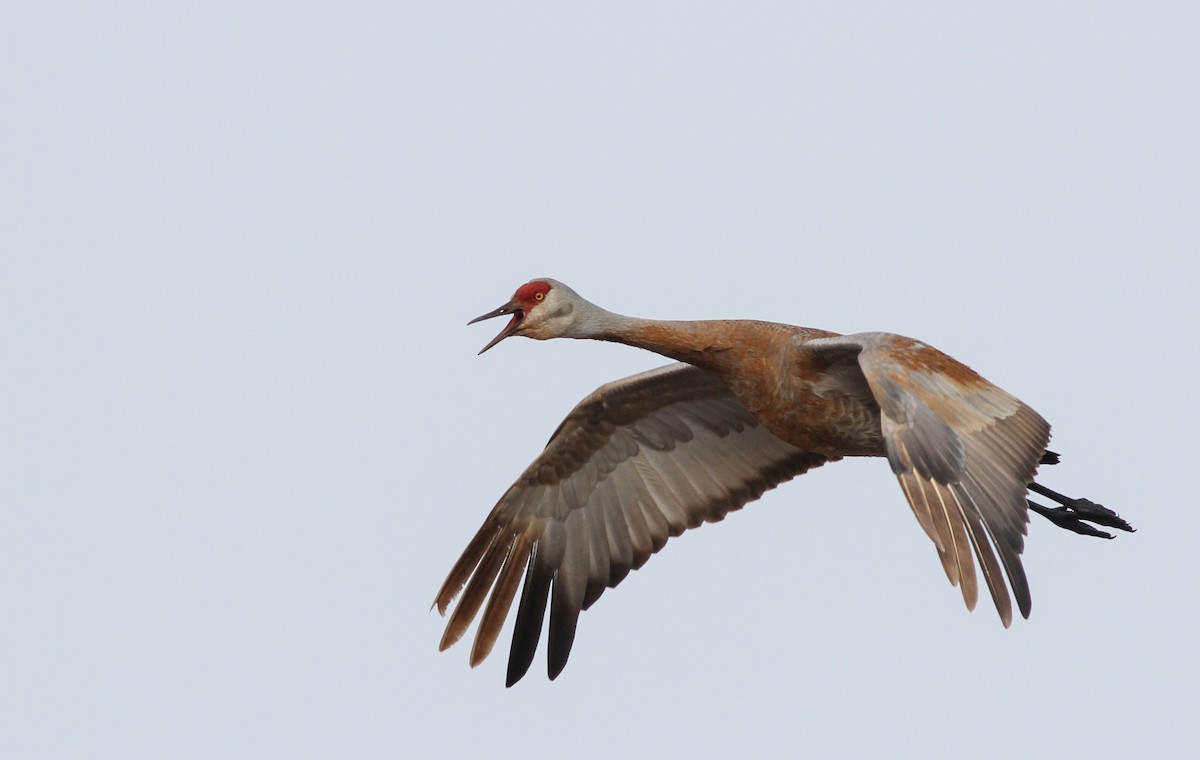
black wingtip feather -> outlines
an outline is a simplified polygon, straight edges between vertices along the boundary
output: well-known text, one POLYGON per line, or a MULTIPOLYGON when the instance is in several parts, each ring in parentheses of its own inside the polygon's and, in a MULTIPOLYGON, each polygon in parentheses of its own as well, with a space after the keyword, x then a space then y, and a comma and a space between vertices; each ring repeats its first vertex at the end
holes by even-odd
POLYGON ((528 671, 533 661, 540 636, 551 582, 551 574, 539 560, 538 547, 534 547, 527 570, 513 633, 513 640, 509 656, 506 683, 506 687, 510 687, 520 680, 528 671))
POLYGON ((580 610, 569 602, 563 594, 554 592, 551 601, 548 641, 548 676, 553 681, 563 670, 567 663, 574 639, 580 610))

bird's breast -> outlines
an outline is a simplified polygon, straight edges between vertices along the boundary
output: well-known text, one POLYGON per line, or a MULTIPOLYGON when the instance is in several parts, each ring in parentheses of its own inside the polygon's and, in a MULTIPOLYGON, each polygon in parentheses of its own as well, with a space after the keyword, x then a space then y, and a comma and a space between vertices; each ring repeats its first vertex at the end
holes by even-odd
POLYGON ((801 449, 833 457, 852 456, 882 456, 886 454, 880 418, 880 408, 861 373, 849 373, 844 377, 797 372, 793 367, 791 372, 760 372, 733 382, 731 386, 741 402, 776 436, 801 449))
POLYGON ((885 452, 878 405, 873 402, 847 396, 820 397, 814 394, 798 394, 783 402, 752 410, 770 431, 778 437, 801 449, 830 456, 883 456, 885 452))

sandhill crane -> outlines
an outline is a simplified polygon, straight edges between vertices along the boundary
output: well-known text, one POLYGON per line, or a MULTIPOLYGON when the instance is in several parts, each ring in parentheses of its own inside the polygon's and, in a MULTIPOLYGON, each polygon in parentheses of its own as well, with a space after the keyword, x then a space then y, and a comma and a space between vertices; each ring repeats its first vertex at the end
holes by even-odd
POLYGON ((968 610, 976 606, 977 584, 972 550, 1004 626, 1013 619, 1009 586, 1022 616, 1029 617, 1031 599, 1021 560, 1029 508, 1076 532, 1112 538, 1083 521, 1133 531, 1117 514, 1085 499, 1071 499, 1032 482, 1038 465, 1058 462, 1046 448, 1051 426, 1031 408, 949 356, 919 341, 881 331, 848 335, 763 321, 658 321, 620 316, 594 305, 560 282, 542 277, 522 285, 508 303, 471 321, 511 314, 508 324, 480 353, 510 336, 582 338, 617 342, 653 351, 680 362, 601 386, 570 412, 537 458, 500 499, 449 574, 434 603, 443 615, 461 591, 440 643, 442 651, 458 641, 482 608, 483 614, 470 655, 472 667, 490 654, 524 575, 507 672, 509 687, 524 676, 532 662, 549 603, 548 670, 551 680, 566 666, 579 614, 681 532, 724 517, 771 488, 817 466, 849 456, 886 456, 916 519, 934 544, 950 584, 959 586, 968 610), (1027 488, 1063 506, 1051 509, 1027 500, 1027 488))

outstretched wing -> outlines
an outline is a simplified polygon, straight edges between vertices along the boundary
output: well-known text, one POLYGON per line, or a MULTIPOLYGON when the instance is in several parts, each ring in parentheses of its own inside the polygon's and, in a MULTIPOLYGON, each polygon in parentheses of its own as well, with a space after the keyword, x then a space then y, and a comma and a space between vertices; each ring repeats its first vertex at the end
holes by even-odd
POLYGON ((1001 564, 1022 616, 1028 617, 1031 603, 1029 589, 1020 558, 1027 522, 1026 490, 1049 441, 1050 425, 1028 406, 950 357, 918 341, 886 333, 864 333, 810 341, 802 346, 824 362, 858 364, 880 409, 888 459, 921 526, 934 543, 951 584, 960 585, 968 609, 975 608, 977 589, 972 549, 1005 627, 1012 622, 1012 603, 1001 574, 1001 564))
POLYGON ((443 651, 461 638, 482 607, 483 614, 471 653, 472 667, 491 652, 524 574, 508 667, 508 686, 522 678, 532 662, 549 602, 548 666, 551 679, 566 665, 579 613, 664 546, 668 538, 706 522, 715 522, 779 484, 829 459, 803 451, 771 435, 712 375, 687 364, 674 364, 601 386, 571 411, 543 451, 501 498, 449 574, 434 603, 443 615, 461 591, 440 644, 443 651))

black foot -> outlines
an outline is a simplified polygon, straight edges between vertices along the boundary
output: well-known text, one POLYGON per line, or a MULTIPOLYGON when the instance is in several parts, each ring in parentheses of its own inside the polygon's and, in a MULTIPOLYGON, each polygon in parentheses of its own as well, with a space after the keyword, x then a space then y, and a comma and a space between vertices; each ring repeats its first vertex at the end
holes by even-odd
POLYGON ((1049 508, 1027 500, 1030 509, 1045 517, 1058 526, 1081 534, 1112 539, 1113 535, 1098 529, 1089 523, 1135 533, 1135 529, 1115 512, 1087 499, 1072 499, 1035 483, 1030 483, 1029 489, 1063 505, 1057 508, 1049 508))

